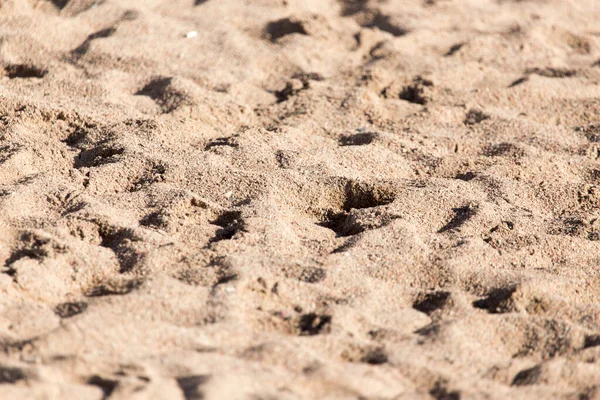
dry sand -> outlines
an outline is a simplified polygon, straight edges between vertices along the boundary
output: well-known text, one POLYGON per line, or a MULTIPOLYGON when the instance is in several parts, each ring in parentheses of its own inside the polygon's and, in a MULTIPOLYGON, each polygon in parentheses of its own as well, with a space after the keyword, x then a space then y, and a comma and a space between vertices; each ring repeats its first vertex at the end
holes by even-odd
POLYGON ((600 184, 600 3, 596 0, 249 0, 21 0, 0 1, 0 399, 413 399, 600 398, 600 184))

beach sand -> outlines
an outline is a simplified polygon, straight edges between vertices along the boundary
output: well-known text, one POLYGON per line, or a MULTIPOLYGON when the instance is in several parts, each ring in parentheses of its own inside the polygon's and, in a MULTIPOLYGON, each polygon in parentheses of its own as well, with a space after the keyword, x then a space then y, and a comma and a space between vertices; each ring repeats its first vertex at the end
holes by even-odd
POLYGON ((523 399, 527 398, 600 399, 600 3, 596 0, 0 0, 0 398, 5 399, 523 399))

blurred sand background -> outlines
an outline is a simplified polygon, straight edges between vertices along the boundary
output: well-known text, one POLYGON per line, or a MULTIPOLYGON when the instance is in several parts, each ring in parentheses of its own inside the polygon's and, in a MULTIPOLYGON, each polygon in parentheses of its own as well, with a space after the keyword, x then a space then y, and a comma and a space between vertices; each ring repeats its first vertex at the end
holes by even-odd
POLYGON ((0 398, 5 399, 488 399, 524 398, 600 399, 600 42, 600 1, 589 0, 0 0, 0 398))

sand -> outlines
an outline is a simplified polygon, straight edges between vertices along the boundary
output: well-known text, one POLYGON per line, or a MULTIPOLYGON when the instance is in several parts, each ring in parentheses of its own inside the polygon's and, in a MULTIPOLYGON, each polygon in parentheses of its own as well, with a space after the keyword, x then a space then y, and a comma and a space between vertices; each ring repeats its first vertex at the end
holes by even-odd
POLYGON ((5 399, 492 399, 521 398, 600 399, 600 4, 597 0, 103 0, 0 0, 0 398, 5 399))

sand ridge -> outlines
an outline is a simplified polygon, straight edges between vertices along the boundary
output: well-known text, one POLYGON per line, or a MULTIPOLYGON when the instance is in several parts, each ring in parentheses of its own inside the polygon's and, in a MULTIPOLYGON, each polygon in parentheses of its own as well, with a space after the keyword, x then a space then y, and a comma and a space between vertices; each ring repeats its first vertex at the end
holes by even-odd
POLYGON ((600 4, 593 0, 384 0, 255 0, 0 0, 0 391, 2 398, 77 399, 280 399, 325 398, 337 399, 598 398, 600 326, 599 289, 600 121, 600 4))

